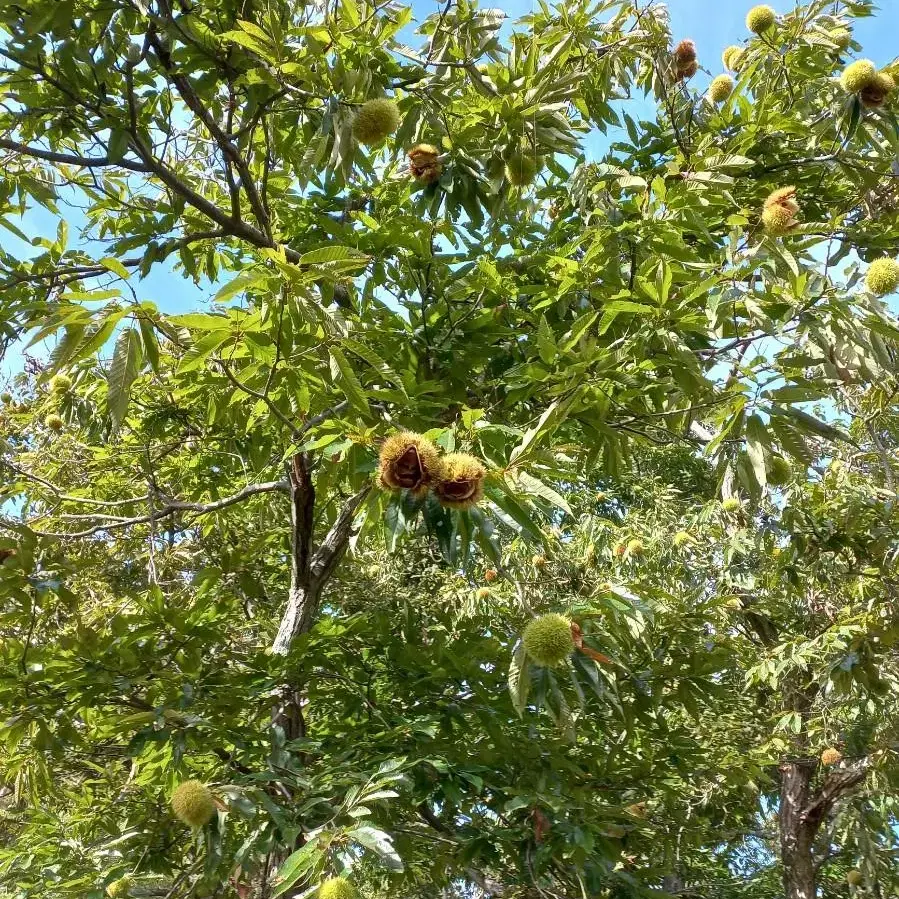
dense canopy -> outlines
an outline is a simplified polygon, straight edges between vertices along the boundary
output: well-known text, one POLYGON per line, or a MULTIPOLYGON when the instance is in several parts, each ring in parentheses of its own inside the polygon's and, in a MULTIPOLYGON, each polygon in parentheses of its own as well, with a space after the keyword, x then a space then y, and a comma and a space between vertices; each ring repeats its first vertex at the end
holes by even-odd
POLYGON ((446 0, 420 17, 396 0, 15 0, 0 7, 0 350, 10 374, 0 402, 0 898, 429 896, 566 899, 684 896, 751 899, 894 895, 899 889, 899 330, 894 296, 899 280, 897 68, 867 61, 852 32, 871 0, 809 0, 788 14, 719 3, 715 13, 746 21, 745 40, 724 52, 673 33, 658 0, 559 0, 518 20, 466 0, 446 0), (26 223, 35 210, 55 227, 34 237, 26 223))

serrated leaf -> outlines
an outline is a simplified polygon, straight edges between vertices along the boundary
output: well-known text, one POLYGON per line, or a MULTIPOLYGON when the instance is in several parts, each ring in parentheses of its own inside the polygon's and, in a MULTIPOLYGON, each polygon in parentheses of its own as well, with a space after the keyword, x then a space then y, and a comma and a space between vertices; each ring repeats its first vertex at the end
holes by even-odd
POLYGON ((517 498, 512 492, 508 484, 503 480, 488 482, 485 486, 485 491, 490 500, 503 512, 511 518, 521 529, 522 533, 534 542, 538 542, 542 539, 539 526, 533 519, 527 508, 519 502, 517 498))
POLYGON ((168 317, 167 321, 175 326, 207 331, 226 330, 230 329, 231 324, 230 321, 226 316, 201 313, 190 313, 168 317))
POLYGON ((261 41, 270 43, 272 39, 264 30, 255 23, 241 19, 238 19, 236 23, 240 29, 256 37, 261 41))
POLYGON ((118 260, 113 257, 105 257, 99 260, 99 264, 120 277, 127 281, 130 277, 130 273, 126 267, 118 260))
POLYGON ((129 147, 129 134, 125 129, 117 128, 112 128, 107 146, 107 154, 109 161, 116 164, 122 161, 129 147))
POLYGON ((396 798, 400 795, 396 791, 387 789, 381 789, 374 792, 364 794, 360 797, 360 801, 365 802, 370 802, 382 799, 396 798))
POLYGON ((608 304, 604 307, 602 319, 600 322, 597 333, 600 335, 604 334, 612 324, 617 316, 622 313, 643 314, 655 314, 656 310, 652 307, 647 305, 631 301, 621 300, 617 300, 608 304))
POLYGON ((126 313, 122 308, 114 311, 95 329, 87 334, 71 355, 66 359, 54 359, 55 364, 62 365, 66 363, 70 364, 92 356, 97 350, 101 349, 106 342, 112 336, 119 321, 126 313))
POLYGON ((519 460, 545 436, 553 426, 560 422, 564 416, 563 412, 570 403, 563 403, 556 399, 544 410, 534 428, 527 431, 519 444, 512 451, 509 459, 513 462, 519 460))
POLYGON ((344 18, 351 29, 357 27, 361 22, 361 18, 358 6, 355 0, 341 0, 341 10, 344 18))
POLYGON ((347 338, 342 341, 342 346, 355 355, 362 359, 405 394, 405 388, 401 378, 374 350, 355 340, 347 338))
POLYGON ((337 347, 332 347, 329 351, 331 359, 331 372, 337 384, 343 391, 346 398, 352 406, 364 415, 368 415, 369 411, 367 396, 355 373, 341 350, 337 347))
POLYGON ((571 350, 578 342, 587 329, 595 322, 599 315, 599 311, 594 311, 585 314, 576 320, 573 325, 569 334, 562 345, 562 349, 566 352, 571 350))
POLYGON ((517 484, 523 492, 540 497, 570 515, 573 514, 567 502, 561 495, 538 479, 527 472, 522 471, 517 474, 517 484))
POLYGON ((489 559, 498 566, 502 564, 502 552, 494 533, 493 523, 480 508, 475 507, 462 514, 467 515, 476 527, 474 535, 478 544, 489 559))
POLYGON ((786 407, 772 406, 772 412, 777 415, 783 415, 791 419, 800 429, 832 441, 843 441, 854 445, 854 441, 843 431, 795 407, 786 407))
POLYGON ((221 38, 231 41, 244 47, 255 53, 268 62, 273 63, 277 62, 273 54, 273 48, 269 43, 258 38, 243 31, 233 30, 222 34, 221 38))
POLYGON ((338 245, 333 245, 312 250, 301 255, 298 265, 303 266, 327 266, 327 271, 332 272, 336 269, 343 271, 362 270, 368 263, 369 257, 354 249, 338 245))
POLYGON ((66 291, 60 294, 60 299, 82 301, 98 302, 121 297, 121 291, 117 289, 110 289, 106 290, 72 290, 66 291))
POLYGON ((224 302, 267 279, 268 274, 259 272, 244 272, 220 288, 213 298, 213 302, 224 302))
POLYGON ((789 385, 772 390, 768 395, 775 403, 783 403, 806 402, 814 401, 822 398, 826 395, 824 390, 819 386, 808 386, 789 385))
POLYGON ((84 338, 86 328, 80 325, 66 328, 63 336, 56 345, 50 355, 51 368, 56 371, 64 365, 84 338))
POLYGON ((144 317, 139 317, 138 322, 143 342, 143 352, 153 371, 158 373, 159 369, 159 346, 154 327, 151 321, 144 317))
POLYGON ((547 698, 546 707, 563 736, 568 742, 574 742, 576 735, 574 718, 570 708, 554 676, 550 673, 550 690, 547 698))
POLYGON ((231 336, 229 331, 213 331, 203 335, 199 341, 184 353, 177 370, 179 375, 202 367, 208 357, 231 336))
MULTIPOLYGON (((272 893, 273 898, 283 894, 293 887, 293 885, 312 869, 321 858, 321 852, 316 841, 311 841, 290 855, 278 871, 275 888, 272 893)), ((317 885, 307 891, 305 895, 317 889, 317 885)))
POLYGON ((757 481, 760 487, 764 488, 767 483, 767 476, 765 462, 765 450, 770 447, 770 438, 763 422, 758 415, 754 414, 747 420, 746 431, 747 453, 757 481))
POLYGON ((780 241, 773 240, 770 247, 771 253, 781 259, 790 271, 795 277, 799 277, 799 267, 795 258, 780 241))
POLYGON ((807 468, 813 460, 812 452, 799 432, 782 417, 776 416, 771 418, 771 426, 782 449, 807 468))
POLYGON ((548 365, 555 359, 557 352, 551 329, 545 315, 541 314, 536 337, 539 356, 544 363, 548 365))
POLYGON ((356 842, 374 852, 390 870, 400 872, 404 870, 403 863, 393 846, 391 837, 386 833, 373 827, 363 826, 348 832, 347 838, 356 842))
POLYGON ((141 338, 138 329, 131 327, 121 333, 117 339, 107 380, 107 407, 110 414, 113 433, 120 429, 129 405, 131 385, 138 375, 143 359, 141 338))
POLYGON ((3 226, 26 244, 30 243, 30 238, 22 231, 12 223, 5 218, 0 218, 0 226, 3 226))
POLYGON ((525 650, 523 644, 520 640, 511 658, 507 681, 513 706, 521 717, 526 706, 530 685, 530 679, 525 650))

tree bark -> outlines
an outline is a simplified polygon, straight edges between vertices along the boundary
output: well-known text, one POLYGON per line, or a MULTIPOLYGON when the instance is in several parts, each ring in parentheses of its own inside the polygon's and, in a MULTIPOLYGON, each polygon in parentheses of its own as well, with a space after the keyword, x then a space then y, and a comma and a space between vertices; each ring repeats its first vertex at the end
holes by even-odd
POLYGON ((786 899, 814 899, 817 895, 817 869, 813 852, 815 840, 821 826, 838 801, 864 780, 867 773, 867 765, 865 761, 852 767, 838 769, 829 774, 819 789, 813 790, 813 781, 818 765, 817 759, 788 760, 781 765, 781 787, 779 816, 784 887, 786 899))
MULTIPOLYGON (((352 533, 355 514, 371 488, 366 485, 345 501, 335 521, 317 550, 313 549, 315 493, 310 474, 308 457, 303 453, 292 458, 288 471, 291 500, 291 580, 287 603, 272 648, 273 654, 286 655, 297 637, 311 629, 318 609, 322 592, 344 554, 352 533)), ((273 725, 282 728, 287 740, 302 738, 307 734, 303 711, 302 684, 284 684, 279 701, 272 713, 273 725)))
POLYGON ((321 593, 343 556, 353 532, 353 522, 356 512, 371 489, 367 484, 345 501, 337 518, 317 550, 312 551, 312 535, 314 500, 314 491, 309 480, 305 461, 294 460, 291 472, 292 500, 292 555, 291 584, 287 605, 281 619, 278 632, 273 645, 273 653, 285 655, 296 637, 310 629, 319 606, 321 593))
POLYGON ((812 779, 817 763, 810 760, 789 761, 781 765, 781 783, 779 821, 784 890, 787 899, 816 899, 816 877, 812 854, 815 831, 810 828, 804 817, 808 806, 812 779))
POLYGON ((273 653, 279 655, 286 655, 295 637, 300 634, 306 632, 310 629, 313 609, 318 606, 318 595, 307 587, 295 589, 291 589, 288 596, 287 605, 281 619, 278 632, 274 641, 272 649, 273 653))
POLYGON ((816 899, 818 866, 815 862, 814 845, 821 826, 841 798, 863 781, 867 773, 866 762, 832 770, 816 790, 815 781, 819 766, 819 759, 808 754, 808 718, 819 688, 809 672, 805 672, 784 684, 784 706, 801 717, 801 727, 795 741, 797 756, 784 760, 780 766, 781 778, 779 822, 783 885, 786 899, 816 899))

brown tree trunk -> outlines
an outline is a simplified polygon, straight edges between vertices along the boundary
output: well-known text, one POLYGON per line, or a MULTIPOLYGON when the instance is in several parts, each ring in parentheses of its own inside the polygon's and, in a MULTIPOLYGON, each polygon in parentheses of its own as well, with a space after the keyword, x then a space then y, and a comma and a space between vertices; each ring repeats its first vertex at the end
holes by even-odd
POLYGON ((811 788, 818 765, 817 758, 785 761, 781 766, 781 787, 779 816, 784 887, 786 899, 816 899, 817 868, 813 853, 815 839, 822 824, 838 802, 865 779, 867 772, 866 762, 832 771, 816 791, 811 788))
POLYGON ((311 628, 315 612, 318 606, 319 592, 310 585, 293 587, 289 592, 287 604, 279 625, 279 629, 272 647, 273 653, 280 655, 286 654, 296 636, 306 632, 311 628))
POLYGON ((817 869, 814 854, 815 841, 820 828, 838 801, 864 780, 868 769, 865 763, 833 769, 816 790, 814 785, 819 766, 818 758, 808 755, 808 719, 818 688, 809 672, 784 685, 784 706, 800 716, 801 727, 795 741, 796 757, 787 759, 780 765, 781 779, 779 822, 784 891, 786 899, 817 899, 817 869))
MULTIPOLYGON (((368 484, 345 501, 334 523, 318 548, 313 550, 315 493, 309 470, 309 459, 300 453, 291 460, 288 473, 291 490, 291 580, 288 598, 272 648, 274 654, 286 656, 297 636, 309 631, 313 625, 323 590, 344 554, 352 533, 355 514, 370 490, 368 484)), ((279 701, 272 711, 273 725, 282 728, 287 741, 304 737, 307 733, 303 711, 303 684, 291 683, 282 688, 279 701)))
POLYGON ((817 824, 813 829, 804 817, 808 807, 812 781, 817 763, 809 760, 787 762, 781 765, 781 783, 779 820, 783 882, 786 899, 816 899, 816 875, 812 851, 817 824))
MULTIPOLYGON (((867 772, 866 763, 831 771, 817 790, 814 786, 819 760, 809 755, 808 720, 818 689, 811 672, 801 672, 783 684, 784 707, 800 716, 801 726, 794 742, 796 757, 784 760, 780 766, 781 779, 780 792, 779 824, 782 877, 785 899, 817 899, 817 866, 814 853, 815 841, 821 826, 838 801, 864 780, 867 772)), ((779 638, 778 628, 771 619, 750 609, 745 612, 745 620, 764 647, 775 647, 779 638)))
POLYGON ((272 649, 275 654, 283 655, 288 652, 294 639, 312 627, 322 592, 344 554, 353 531, 353 522, 356 512, 370 491, 370 485, 366 485, 345 501, 334 523, 318 548, 313 553, 313 518, 315 495, 308 473, 308 464, 304 456, 297 456, 293 461, 290 472, 291 490, 291 583, 287 602, 272 649))

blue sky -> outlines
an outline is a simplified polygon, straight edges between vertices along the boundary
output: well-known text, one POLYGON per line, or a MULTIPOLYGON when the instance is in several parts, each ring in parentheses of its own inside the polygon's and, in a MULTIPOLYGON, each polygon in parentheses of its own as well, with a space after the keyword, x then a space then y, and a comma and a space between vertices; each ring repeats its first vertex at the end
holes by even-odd
MULTIPOLYGON (((689 37, 696 41, 701 62, 714 74, 719 73, 721 52, 728 45, 741 42, 747 37, 744 21, 746 11, 754 4, 740 0, 670 0, 669 5, 674 40, 689 37)), ((147 279, 139 282, 133 276, 132 284, 141 300, 152 300, 165 312, 180 312, 205 304, 212 292, 211 288, 198 288, 164 265, 156 265, 147 279)), ((862 44, 865 55, 881 66, 893 60, 899 50, 895 37, 899 32, 899 0, 885 0, 876 16, 855 21, 855 37, 862 44)), ((38 207, 28 212, 18 225, 29 235, 56 234, 55 217, 38 207)), ((513 20, 533 9, 533 0, 508 0, 492 3, 482 0, 482 4, 500 6, 513 20)), ((442 5, 433 1, 411 0, 416 19, 421 21, 442 5)), ((588 137, 586 149, 591 158, 602 156, 608 139, 597 133, 588 137)), ((0 383, 20 366, 21 358, 14 352, 0 363, 0 383)), ((0 237, 9 251, 20 253, 27 249, 7 231, 0 231, 0 237)), ((69 220, 70 244, 77 243, 82 220, 80 215, 72 213, 69 220)), ((772 0, 771 5, 780 13, 791 11, 795 4, 789 0, 772 0)), ((650 115, 651 106, 636 99, 634 111, 637 117, 650 115)), ((698 90, 703 90, 708 77, 700 73, 691 84, 698 90)), ((84 248, 99 258, 104 254, 101 247, 85 244, 84 248)))
MULTIPOLYGON (((747 36, 744 20, 745 14, 755 3, 741 0, 669 0, 674 37, 692 37, 698 44, 700 61, 707 60, 706 65, 715 71, 711 62, 720 60, 720 52, 728 45, 738 43, 747 36)), ((881 66, 891 61, 899 50, 895 36, 899 33, 899 0, 883 0, 875 17, 855 20, 854 34, 864 48, 865 55, 881 66)), ((769 4, 779 13, 790 12, 797 5, 787 0, 769 0, 769 4)))

